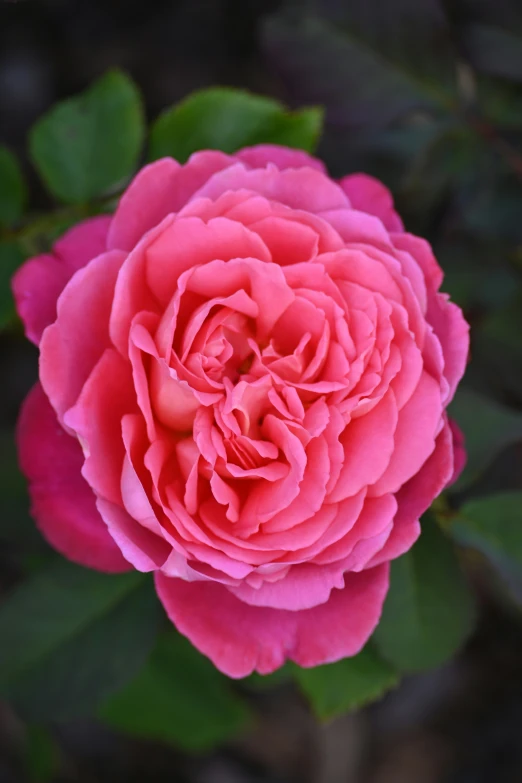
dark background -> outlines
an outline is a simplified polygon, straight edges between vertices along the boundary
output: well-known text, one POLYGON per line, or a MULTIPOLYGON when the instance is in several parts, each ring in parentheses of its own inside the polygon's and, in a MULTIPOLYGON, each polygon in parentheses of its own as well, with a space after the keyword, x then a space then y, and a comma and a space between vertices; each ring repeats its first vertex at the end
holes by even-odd
MULTIPOLYGON (((433 244, 446 274, 445 288, 464 308, 473 328, 472 360, 465 383, 514 409, 522 406, 522 3, 516 0, 461 0, 444 4, 431 0, 328 0, 294 3, 257 0, 201 0, 132 2, 128 0, 0 0, 0 140, 19 153, 32 185, 32 205, 47 207, 46 197, 25 156, 27 133, 32 123, 54 102, 81 90, 115 64, 128 71, 142 90, 149 119, 196 88, 217 84, 238 86, 282 99, 291 106, 318 104, 326 107, 326 130, 318 152, 335 176, 362 169, 377 175, 391 187, 408 229, 426 236, 433 244)), ((289 684, 250 695, 259 716, 256 724, 224 749, 199 757, 117 736, 93 722, 81 721, 54 728, 62 755, 55 781, 86 783, 125 781, 192 781, 199 783, 313 783, 522 783, 522 627, 519 608, 500 591, 480 564, 471 563, 470 571, 482 608, 479 629, 459 658, 441 669, 408 679, 379 703, 321 727, 311 716, 303 700, 289 684)), ((9 334, 0 340, 0 424, 6 433, 13 425, 19 405, 36 374, 36 353, 19 335, 9 334)), ((0 783, 23 781, 24 727, 6 706, 0 708, 0 783)), ((494 463, 477 492, 522 486, 521 449, 517 444, 494 463)), ((0 562, 3 585, 10 583, 14 567, 7 554, 0 562)))

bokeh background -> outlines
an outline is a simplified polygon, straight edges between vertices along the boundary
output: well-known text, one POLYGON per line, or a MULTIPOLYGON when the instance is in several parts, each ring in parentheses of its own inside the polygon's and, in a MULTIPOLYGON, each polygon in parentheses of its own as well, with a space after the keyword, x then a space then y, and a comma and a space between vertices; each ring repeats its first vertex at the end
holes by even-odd
MULTIPOLYGON (((485 446, 488 467, 466 492, 474 496, 522 488, 522 428, 517 417, 522 408, 522 3, 518 0, 329 0, 286 2, 267 0, 0 0, 0 141, 18 152, 31 185, 33 207, 47 209, 49 200, 26 158, 28 128, 53 103, 81 90, 113 65, 126 69, 142 90, 149 119, 196 88, 217 84, 237 86, 280 99, 292 107, 323 105, 327 124, 318 152, 334 176, 363 170, 378 176, 391 188, 408 230, 429 238, 446 273, 445 288, 464 309, 472 325, 472 359, 464 385, 513 418, 503 432, 489 423, 487 406, 468 407, 475 440, 490 426, 491 454, 485 446)), ((466 565, 481 608, 478 629, 456 660, 434 671, 409 677, 379 702, 321 726, 293 685, 283 680, 268 687, 240 685, 256 717, 236 738, 207 753, 189 753, 178 747, 132 739, 87 719, 28 729, 7 704, 0 706, 0 783, 46 780, 74 783, 136 782, 241 783, 520 783, 522 779, 522 578, 509 563, 501 579, 476 555, 466 565)), ((40 557, 13 451, 12 433, 19 405, 36 376, 36 353, 15 327, 0 337, 0 592, 15 583, 29 560, 40 557)))

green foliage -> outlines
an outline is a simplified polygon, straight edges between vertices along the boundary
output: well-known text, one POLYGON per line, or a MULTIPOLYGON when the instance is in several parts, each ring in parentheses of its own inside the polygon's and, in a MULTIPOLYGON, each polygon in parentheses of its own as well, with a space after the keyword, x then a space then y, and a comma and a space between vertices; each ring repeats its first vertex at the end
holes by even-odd
POLYGON ((510 598, 522 606, 522 490, 510 492, 499 492, 486 496, 475 498, 467 502, 460 508, 449 529, 454 538, 463 545, 478 550, 486 557, 499 577, 498 586, 502 587, 502 595, 510 598))
POLYGON ((123 73, 115 70, 109 72, 80 95, 58 104, 40 119, 32 129, 29 140, 31 157, 42 178, 52 194, 62 201, 70 203, 82 203, 122 186, 135 170, 139 157, 144 135, 144 120, 140 96, 134 83, 123 73))
POLYGON ((193 152, 202 149, 217 149, 231 154, 242 147, 263 143, 274 143, 314 151, 322 126, 322 111, 317 108, 309 108, 294 112, 287 111, 284 106, 275 100, 254 95, 244 91, 228 88, 212 88, 195 93, 180 103, 165 111, 152 126, 149 155, 152 160, 168 155, 184 163, 193 152))
MULTIPOLYGON (((453 24, 437 0, 334 2, 313 13, 295 2, 285 2, 261 24, 261 45, 278 78, 278 94, 287 95, 290 106, 308 106, 291 112, 280 101, 227 87, 200 90, 162 113, 151 127, 148 159, 169 155, 182 162, 200 148, 228 151, 260 143, 274 143, 314 151, 321 133, 325 106, 326 138, 321 151, 335 176, 366 170, 390 185, 408 229, 431 240, 446 274, 444 289, 463 306, 472 325, 472 358, 466 387, 459 390, 449 412, 464 431, 469 462, 450 494, 451 520, 447 530, 458 544, 478 549, 520 589, 522 481, 516 491, 484 495, 493 462, 507 447, 522 443, 522 350, 520 346, 522 287, 522 24, 509 16, 482 13, 491 3, 453 24)), ((245 725, 250 712, 230 682, 173 629, 157 636, 161 610, 149 578, 134 572, 110 577, 55 561, 30 520, 10 434, 0 436, 1 543, 13 572, 25 571, 25 581, 6 595, 0 608, 0 691, 21 717, 38 724, 90 714, 119 731, 195 751, 206 750, 226 740, 245 725)), ((50 194, 67 206, 42 214, 25 214, 26 187, 16 158, 0 146, 0 327, 14 324, 9 279, 28 253, 44 251, 64 228, 82 218, 114 207, 114 197, 137 168, 146 131, 138 88, 121 72, 111 71, 82 93, 51 108, 29 133, 30 156, 50 194)), ((295 680, 319 718, 324 721, 374 700, 397 683, 399 674, 441 664, 458 651, 473 627, 474 604, 452 541, 427 517, 415 548, 392 564, 390 591, 373 641, 356 657, 310 670, 290 665, 268 677, 252 676, 244 684, 253 691, 295 680)), ((29 779, 49 780, 56 776, 57 751, 46 729, 30 727, 26 757, 29 779)))
POLYGON ((512 492, 498 493, 473 499, 464 504, 459 510, 457 515, 450 528, 451 534, 461 543, 481 551, 493 560, 505 558, 514 562, 522 570, 522 491, 513 491, 512 492))
POLYGON ((392 562, 390 589, 384 605, 382 617, 373 638, 382 656, 401 671, 417 671, 442 664, 458 651, 473 628, 475 616, 473 599, 461 569, 452 543, 429 517, 424 517, 422 525, 422 533, 418 541, 409 552, 392 562))
POLYGON ((26 187, 25 182, 16 157, 5 147, 0 145, 0 225, 12 225, 21 217, 27 197, 26 187))
POLYGON ((292 677, 293 670, 293 666, 289 661, 280 668, 270 674, 264 675, 254 672, 247 677, 243 682, 250 689, 254 691, 262 691, 288 684, 292 677))
POLYGON ((160 613, 151 583, 137 572, 118 575, 105 575, 58 561, 26 581, 13 591, 0 607, 0 635, 3 641, 0 651, 0 691, 22 716, 33 721, 61 720, 79 714, 89 713, 106 695, 119 688, 140 669, 154 644, 160 613))
POLYGON ((59 767, 60 759, 60 755, 59 750, 50 732, 46 729, 40 726, 34 725, 27 727, 25 749, 25 764, 29 783, 49 783, 54 780, 59 767))
POLYGON ((464 388, 459 389, 450 407, 450 414, 457 422, 464 433, 467 453, 467 462, 465 468, 458 481, 451 489, 462 489, 474 481, 491 462, 495 456, 510 444, 522 439, 522 414, 510 410, 475 392, 464 388))
POLYGON ((14 305, 11 292, 11 279, 13 274, 25 259, 24 252, 15 241, 5 240, 7 241, 0 241, 0 330, 9 324, 14 315, 14 305))
POLYGON ((248 717, 246 706, 233 692, 227 679, 183 637, 170 631, 160 635, 156 647, 147 663, 134 680, 104 704, 99 711, 100 718, 112 727, 140 737, 161 740, 192 751, 209 749, 237 732, 245 723, 248 717))
POLYGON ((381 658, 371 645, 367 645, 358 655, 338 662, 309 669, 293 667, 294 675, 302 690, 310 702, 314 712, 322 720, 329 720, 341 714, 358 708, 378 698, 398 683, 398 674, 386 661, 381 658))

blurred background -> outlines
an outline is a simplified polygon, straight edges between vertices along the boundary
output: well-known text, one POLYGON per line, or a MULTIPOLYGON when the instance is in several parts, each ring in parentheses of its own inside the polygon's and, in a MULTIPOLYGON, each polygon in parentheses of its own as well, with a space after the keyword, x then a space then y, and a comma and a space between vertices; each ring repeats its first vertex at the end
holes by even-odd
MULTIPOLYGON (((490 425, 494 435, 481 446, 484 471, 453 500, 522 487, 522 159, 522 3, 518 0, 329 0, 290 2, 265 0, 0 0, 0 141, 18 153, 32 187, 32 205, 46 209, 49 200, 26 158, 27 130, 53 103, 83 89, 113 65, 126 69, 142 90, 148 119, 199 87, 218 84, 237 86, 280 99, 291 107, 322 105, 326 110, 326 127, 318 151, 334 177, 361 170, 378 176, 391 188, 408 230, 428 238, 446 274, 444 288, 464 309, 472 325, 472 359, 466 378, 466 407, 476 441, 490 425), (500 425, 483 401, 505 416, 500 425)), ((173 744, 136 740, 89 719, 72 720, 47 727, 26 726, 8 704, 0 705, 0 783, 47 780, 68 783, 160 782, 193 783, 522 783, 522 581, 519 570, 504 562, 500 580, 478 556, 470 556, 466 566, 480 605, 479 627, 457 659, 439 669, 407 678, 379 702, 325 724, 317 722, 298 690, 284 677, 265 685, 255 680, 237 686, 252 709, 252 721, 231 739, 207 752, 190 752, 173 744)), ((16 581, 26 560, 39 557, 12 446, 12 432, 21 400, 36 377, 36 350, 13 329, 0 336, 0 592, 16 581)))

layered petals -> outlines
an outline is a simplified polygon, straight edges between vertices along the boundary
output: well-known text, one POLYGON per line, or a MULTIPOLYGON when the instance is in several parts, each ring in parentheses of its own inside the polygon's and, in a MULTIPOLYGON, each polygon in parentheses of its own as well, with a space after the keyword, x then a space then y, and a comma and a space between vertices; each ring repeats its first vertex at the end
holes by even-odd
POLYGON ((388 585, 389 561, 410 549, 420 532, 419 517, 463 466, 462 438, 447 420, 446 408, 463 373, 468 352, 468 328, 460 310, 439 292, 443 275, 427 243, 405 232, 386 187, 360 173, 333 182, 322 163, 303 152, 269 144, 245 149, 232 156, 216 151, 197 152, 183 165, 167 157, 142 168, 121 198, 114 217, 86 221, 57 243, 52 253, 28 261, 16 275, 13 287, 28 336, 40 345, 40 382, 22 410, 19 429, 20 464, 28 477, 36 520, 49 541, 72 560, 104 570, 136 569, 155 573, 157 591, 172 622, 227 675, 272 672, 287 660, 309 667, 357 654, 377 624, 388 585))

